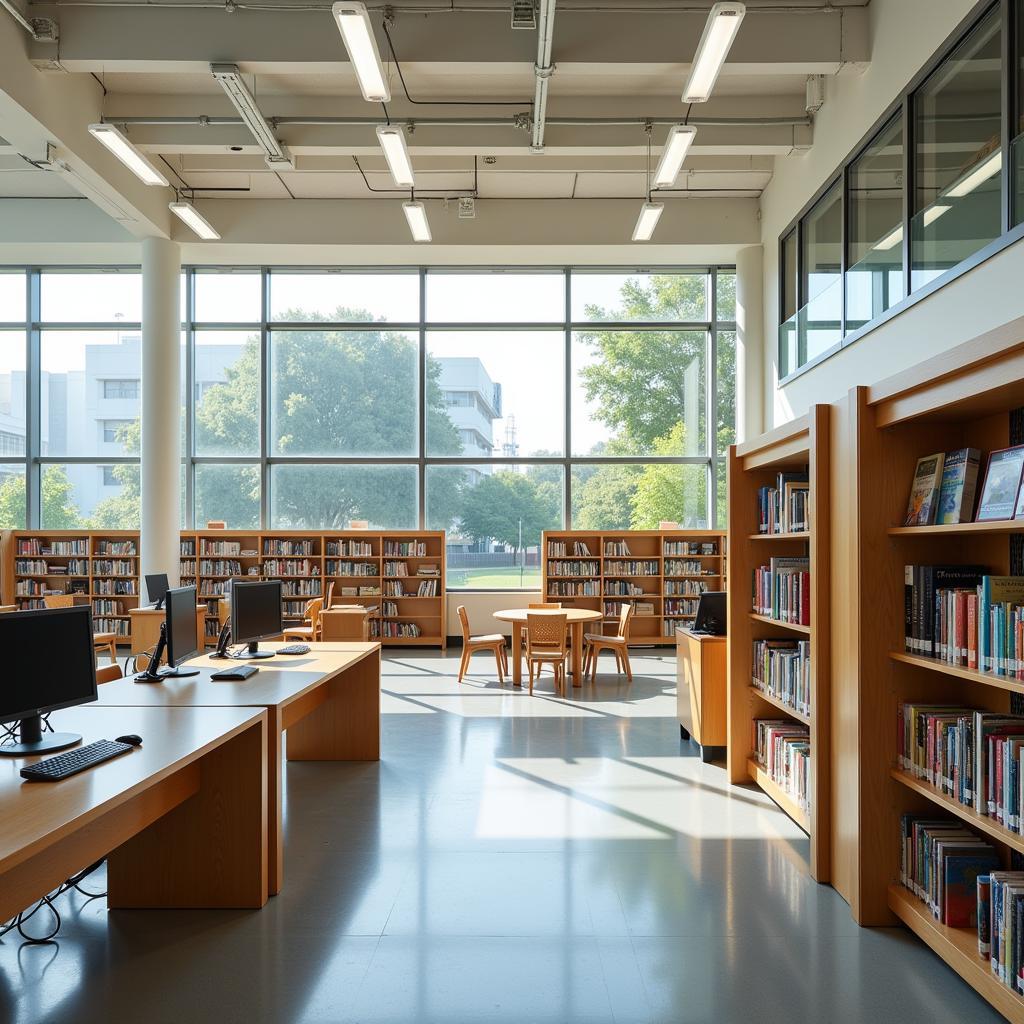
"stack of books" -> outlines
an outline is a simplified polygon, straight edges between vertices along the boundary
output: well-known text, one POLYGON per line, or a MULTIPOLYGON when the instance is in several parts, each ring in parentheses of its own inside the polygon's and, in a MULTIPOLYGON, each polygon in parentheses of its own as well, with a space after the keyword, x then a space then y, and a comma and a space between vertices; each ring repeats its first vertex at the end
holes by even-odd
POLYGON ((759 534, 773 534, 808 531, 809 527, 809 482, 807 473, 795 472, 778 472, 775 486, 764 486, 758 489, 759 534))
POLYGON ((753 606, 755 613, 785 622, 810 626, 810 582, 809 559, 805 557, 778 557, 771 559, 769 565, 759 567, 754 571, 753 606))
POLYGON ((765 639, 753 641, 752 683, 755 688, 771 696, 804 715, 810 715, 811 666, 809 641, 765 639))
POLYGON ((810 736, 808 727, 789 719, 753 719, 753 747, 757 761, 776 784, 806 810, 810 809, 810 736))

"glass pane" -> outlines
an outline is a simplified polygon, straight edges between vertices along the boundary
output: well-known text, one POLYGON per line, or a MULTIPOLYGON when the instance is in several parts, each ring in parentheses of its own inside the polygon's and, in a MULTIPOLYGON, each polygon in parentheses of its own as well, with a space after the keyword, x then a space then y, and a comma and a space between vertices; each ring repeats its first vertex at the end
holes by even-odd
POLYGON ((92 272, 78 273, 55 271, 43 271, 40 276, 41 320, 54 322, 139 323, 142 317, 142 285, 140 272, 92 272))
POLYGON ((1010 133, 1012 138, 1011 149, 1011 157, 1014 177, 1012 191, 1013 215, 1012 220, 1015 225, 1024 222, 1024 5, 1018 4, 1017 25, 1018 36, 1017 43, 1017 107, 1018 117, 1016 125, 1011 125, 1010 133))
POLYGON ((719 270, 716 276, 716 289, 717 309, 716 316, 719 321, 736 321, 736 273, 732 271, 725 271, 719 270))
POLYGON ((202 529, 208 522, 223 520, 229 529, 258 529, 260 516, 260 472, 258 465, 223 465, 202 463, 195 465, 195 510, 194 521, 197 528, 202 529))
POLYGON ((915 96, 916 177, 912 226, 912 288, 919 288, 994 240, 1001 232, 1001 197, 1002 161, 1001 149, 1002 73, 1000 15, 998 7, 972 31, 941 66, 928 79, 915 96))
POLYGON ((209 323, 244 323, 261 321, 261 277, 259 273, 243 273, 207 271, 196 271, 194 279, 195 283, 194 316, 196 322, 209 323))
POLYGON ((348 528, 350 520, 367 520, 372 529, 416 529, 418 519, 417 470, 416 466, 364 465, 274 465, 271 470, 272 495, 271 527, 313 530, 348 528))
POLYGON ((140 529, 139 468, 137 464, 43 464, 41 471, 42 500, 40 513, 41 529, 95 528, 100 529, 140 529))
POLYGON ((727 454, 729 446, 735 442, 736 408, 736 333, 732 331, 720 331, 717 336, 717 363, 716 367, 717 393, 716 452, 723 456, 727 454))
POLYGON ((498 589, 540 589, 540 548, 542 531, 563 527, 564 469, 556 465, 531 466, 478 464, 454 467, 428 467, 426 471, 426 528, 447 530, 447 583, 449 588, 498 589))
POLYGON ((107 441, 108 423, 131 424, 138 420, 141 394, 141 339, 139 329, 124 331, 43 331, 41 335, 41 454, 46 455, 96 456, 125 453, 129 435, 107 441))
POLYGON ((707 331, 592 331, 574 333, 572 344, 572 442, 574 455, 702 455, 706 453, 705 424, 707 331))
POLYGON ((709 320, 709 275, 705 273, 678 274, 641 272, 608 274, 573 271, 571 279, 571 318, 573 322, 623 322, 628 321, 703 322, 709 320))
POLYGON ((260 360, 258 331, 195 332, 195 366, 195 443, 197 455, 255 455, 259 454, 260 360))
MULTIPOLYGON (((271 450, 276 454, 350 456, 397 456, 417 454, 418 383, 418 338, 397 332, 377 331, 274 331, 271 337, 271 450)), ((437 390, 433 394, 432 415, 444 415, 437 390)))
POLYGON ((849 175, 848 270, 846 283, 847 331, 855 330, 881 314, 903 298, 903 166, 902 115, 897 115, 850 166, 849 175))
POLYGON ((728 511, 727 474, 728 468, 726 459, 718 459, 717 466, 716 496, 717 500, 716 519, 716 528, 722 530, 728 530, 728 511))
POLYGON ((782 301, 783 305, 782 312, 783 321, 795 315, 797 308, 797 237, 795 229, 789 233, 782 241, 782 301))
POLYGON ((26 529, 26 477, 24 464, 0 464, 0 529, 26 529))
POLYGON ((349 273, 293 273, 286 271, 272 271, 270 275, 270 320, 296 323, 307 321, 348 322, 414 322, 419 320, 419 275, 410 273, 371 274, 349 273))
POLYGON ((800 325, 800 366, 841 341, 842 289, 841 284, 842 188, 837 182, 819 201, 802 222, 802 260, 800 293, 803 300, 801 312, 804 321, 800 325))
POLYGON ((475 331, 432 332, 427 335, 428 383, 428 410, 426 439, 428 456, 461 455, 474 458, 561 455, 564 447, 564 332, 475 331))
POLYGON ((705 465, 657 464, 639 464, 577 465, 572 469, 572 529, 589 530, 657 529, 662 521, 677 522, 681 527, 707 528, 707 492, 709 469, 705 465))
POLYGON ((26 318, 26 276, 23 272, 15 271, 11 272, 0 270, 0 322, 23 322, 26 318))
POLYGON ((426 314, 429 322, 474 323, 531 322, 535 323, 565 321, 564 275, 556 273, 455 273, 435 272, 426 274, 426 314))
POLYGON ((26 339, 24 331, 1 331, 0 336, 0 458, 25 455, 26 450, 26 339))

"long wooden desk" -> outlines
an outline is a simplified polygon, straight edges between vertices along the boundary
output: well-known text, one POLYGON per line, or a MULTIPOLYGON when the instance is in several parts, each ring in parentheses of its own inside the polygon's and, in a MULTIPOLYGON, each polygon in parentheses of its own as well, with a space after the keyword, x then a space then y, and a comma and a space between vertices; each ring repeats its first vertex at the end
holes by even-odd
POLYGON ((268 898, 267 804, 266 798, 267 714, 259 708, 104 708, 93 704, 53 713, 57 729, 82 733, 84 743, 134 732, 143 737, 142 747, 58 783, 30 783, 20 778, 19 769, 41 757, 0 759, 0 921, 14 916, 90 863, 108 856, 108 901, 110 908, 259 908, 268 898))
MULTIPOLYGON (((99 686, 99 705, 109 707, 263 707, 268 713, 267 750, 267 782, 269 857, 269 888, 272 895, 280 891, 283 879, 282 783, 282 735, 286 730, 288 760, 380 760, 380 643, 336 642, 312 644, 310 654, 253 661, 260 671, 244 681, 214 681, 209 676, 219 668, 243 663, 203 656, 187 662, 190 667, 201 669, 199 676, 165 680, 157 683, 136 683, 130 677, 99 686)), ((272 650, 285 645, 270 643, 260 647, 272 650)))

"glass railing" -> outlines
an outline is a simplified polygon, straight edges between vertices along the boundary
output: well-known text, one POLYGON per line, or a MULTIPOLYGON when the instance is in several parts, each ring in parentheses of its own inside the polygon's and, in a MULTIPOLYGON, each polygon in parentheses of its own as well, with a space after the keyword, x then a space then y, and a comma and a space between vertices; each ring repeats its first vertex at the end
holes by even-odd
POLYGON ((1024 132, 1011 143, 1012 193, 1012 221, 1015 226, 1024 222, 1024 132))
POLYGON ((856 263, 846 271, 846 334, 856 330, 879 316, 904 297, 902 249, 902 228, 896 228, 885 236, 856 263))
POLYGON ((780 327, 780 377, 786 376, 839 343, 842 339, 842 279, 838 275, 780 327))

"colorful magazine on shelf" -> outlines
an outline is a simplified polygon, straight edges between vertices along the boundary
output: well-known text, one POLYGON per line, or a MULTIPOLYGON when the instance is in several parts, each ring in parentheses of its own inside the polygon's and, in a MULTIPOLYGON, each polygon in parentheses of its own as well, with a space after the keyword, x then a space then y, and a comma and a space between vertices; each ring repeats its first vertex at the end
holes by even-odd
POLYGON ((1024 471, 1024 446, 1017 446, 992 452, 989 458, 978 507, 976 522, 1008 520, 1013 518, 1017 509, 1022 475, 1024 471))
POLYGON ((980 467, 981 451, 976 448, 964 448, 949 452, 945 456, 938 502, 936 523, 947 525, 971 521, 980 467))
POLYGON ((920 458, 916 465, 904 525, 909 526, 922 526, 934 523, 938 505, 938 494, 942 479, 945 455, 941 452, 920 458))

